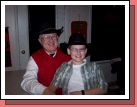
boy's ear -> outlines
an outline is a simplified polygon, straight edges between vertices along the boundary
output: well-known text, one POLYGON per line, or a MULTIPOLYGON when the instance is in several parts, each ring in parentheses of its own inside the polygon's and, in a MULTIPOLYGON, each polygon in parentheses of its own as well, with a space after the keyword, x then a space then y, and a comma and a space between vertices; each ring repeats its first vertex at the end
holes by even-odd
POLYGON ((58 34, 57 36, 56 34, 58 40, 59 37, 58 34))
POLYGON ((68 55, 70 55, 70 49, 68 47, 67 50, 68 55))
POLYGON ((85 52, 86 54, 87 52, 87 47, 85 52))

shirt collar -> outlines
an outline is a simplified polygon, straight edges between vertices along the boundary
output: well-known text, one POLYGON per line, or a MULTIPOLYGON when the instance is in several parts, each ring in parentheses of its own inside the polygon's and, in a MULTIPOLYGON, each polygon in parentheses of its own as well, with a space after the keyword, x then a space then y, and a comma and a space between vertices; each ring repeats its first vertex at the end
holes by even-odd
MULTIPOLYGON (((53 56, 54 58, 56 56, 57 50, 53 56)), ((50 55, 50 53, 45 50, 48 55, 50 55)))
MULTIPOLYGON (((72 61, 71 59, 68 63, 69 65, 73 65, 72 61)), ((84 65, 87 61, 86 57, 84 60, 83 58, 84 63, 81 65, 84 65)))

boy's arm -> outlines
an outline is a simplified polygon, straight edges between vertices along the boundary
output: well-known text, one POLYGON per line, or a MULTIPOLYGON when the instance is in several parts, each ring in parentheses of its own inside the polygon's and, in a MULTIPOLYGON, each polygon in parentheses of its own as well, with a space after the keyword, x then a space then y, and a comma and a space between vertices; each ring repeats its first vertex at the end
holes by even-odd
MULTIPOLYGON (((84 90, 85 95, 103 95, 107 93, 103 90, 99 88, 90 88, 92 89, 84 90)), ((82 95, 82 92, 80 91, 73 91, 75 92, 71 92, 70 95, 82 95)))
MULTIPOLYGON (((97 74, 97 77, 96 77, 98 80, 97 85, 98 83, 97 87, 92 88, 85 90, 84 89, 85 95, 102 95, 107 94, 107 91, 108 85, 106 81, 102 71, 100 67, 97 65, 94 66, 96 67, 95 70, 97 74)), ((70 95, 80 95, 83 93, 80 91, 73 91, 75 92, 71 92, 70 95)))

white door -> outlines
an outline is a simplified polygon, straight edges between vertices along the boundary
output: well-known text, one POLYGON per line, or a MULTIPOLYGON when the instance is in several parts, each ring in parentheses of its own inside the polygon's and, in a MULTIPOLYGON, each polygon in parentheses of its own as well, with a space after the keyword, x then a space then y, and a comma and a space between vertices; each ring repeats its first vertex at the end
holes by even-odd
POLYGON ((5 70, 6 71, 23 70, 26 69, 27 64, 29 59, 29 34, 28 29, 29 31, 28 26, 28 10, 26 5, 6 5, 5 8, 5 23, 8 27, 9 25, 9 33, 10 45, 11 61, 12 66, 10 67, 6 67, 5 70))
POLYGON ((28 21, 28 6, 26 5, 18 5, 17 7, 18 23, 18 29, 19 33, 18 31, 19 43, 19 58, 20 66, 20 70, 26 69, 27 64, 29 59, 29 29, 28 24, 29 26, 28 21))

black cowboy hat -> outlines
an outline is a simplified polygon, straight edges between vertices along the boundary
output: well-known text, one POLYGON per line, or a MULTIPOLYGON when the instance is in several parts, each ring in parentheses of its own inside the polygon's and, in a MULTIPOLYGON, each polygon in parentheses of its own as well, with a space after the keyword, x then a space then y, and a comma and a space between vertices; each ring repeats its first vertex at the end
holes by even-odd
POLYGON ((72 34, 69 39, 68 43, 68 47, 70 45, 85 45, 86 46, 87 45, 84 35, 80 33, 74 33, 76 34, 72 34))
POLYGON ((87 54, 88 53, 89 55, 89 49, 91 45, 91 43, 87 43, 83 34, 79 33, 75 33, 71 35, 69 39, 68 43, 60 43, 60 47, 62 51, 66 54, 67 54, 67 48, 71 45, 85 45, 88 50, 87 54))
POLYGON ((42 23, 39 27, 39 35, 42 34, 56 33, 57 33, 58 36, 60 36, 60 35, 63 31, 63 27, 60 29, 56 29, 49 24, 48 22, 46 22, 42 23))

